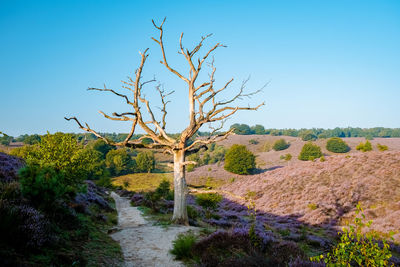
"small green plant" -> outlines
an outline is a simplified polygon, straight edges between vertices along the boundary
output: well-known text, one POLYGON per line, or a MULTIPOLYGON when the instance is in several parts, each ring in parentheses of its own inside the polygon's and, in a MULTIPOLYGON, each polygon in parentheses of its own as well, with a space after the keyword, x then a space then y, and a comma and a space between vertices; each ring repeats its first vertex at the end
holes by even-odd
POLYGON ((129 188, 130 183, 129 179, 124 179, 123 183, 123 187, 125 190, 129 188))
POLYGON ((338 153, 345 153, 349 151, 350 149, 346 142, 344 142, 341 138, 335 137, 328 139, 326 146, 326 149, 331 152, 338 153))
POLYGON ((222 196, 216 193, 202 193, 204 194, 200 194, 196 195, 196 203, 204 208, 209 209, 216 209, 217 206, 222 199, 222 196))
POLYGON ((378 150, 380 151, 384 151, 388 150, 388 146, 386 145, 382 145, 378 143, 377 146, 378 150))
POLYGON ((189 232, 185 234, 179 234, 176 240, 173 241, 173 247, 170 251, 170 253, 174 255, 177 260, 189 259, 193 258, 192 249, 197 240, 197 237, 191 232, 189 232))
POLYGON ((370 151, 372 150, 372 146, 370 142, 368 140, 364 143, 361 142, 356 148, 358 150, 364 152, 370 151))
MULTIPOLYGON (((361 207, 358 203, 354 223, 347 228, 343 228, 343 232, 338 234, 341 236, 340 241, 333 249, 333 250, 326 255, 322 255, 310 258, 311 261, 318 262, 322 260, 329 266, 372 266, 388 266, 389 262, 388 261, 392 256, 388 242, 376 233, 374 232, 369 232, 364 235, 363 230, 365 227, 370 228, 373 221, 364 222, 365 216, 361 207), (379 245, 378 240, 381 240, 382 245, 379 245)), ((393 240, 393 233, 389 233, 392 240, 393 240)))
POLYGON ((291 144, 287 143, 285 139, 280 139, 278 140, 277 140, 274 144, 272 148, 276 151, 279 151, 287 149, 290 145, 291 144))
POLYGON ((255 145, 259 143, 259 141, 254 139, 250 139, 249 142, 249 144, 255 145))
POLYGON ((306 206, 311 210, 316 210, 318 207, 318 205, 314 203, 311 203, 306 206))
POLYGON ((290 161, 292 158, 292 156, 289 152, 288 154, 282 155, 280 157, 281 160, 290 161))
POLYGON ((199 215, 197 211, 193 206, 189 205, 187 205, 187 213, 189 218, 193 220, 196 220, 197 219, 199 215))
POLYGON ((298 158, 299 159, 304 161, 313 160, 317 158, 319 158, 323 155, 321 151, 320 147, 310 142, 309 142, 304 145, 298 158))
POLYGON ((323 154, 320 158, 320 162, 325 162, 326 160, 323 154))

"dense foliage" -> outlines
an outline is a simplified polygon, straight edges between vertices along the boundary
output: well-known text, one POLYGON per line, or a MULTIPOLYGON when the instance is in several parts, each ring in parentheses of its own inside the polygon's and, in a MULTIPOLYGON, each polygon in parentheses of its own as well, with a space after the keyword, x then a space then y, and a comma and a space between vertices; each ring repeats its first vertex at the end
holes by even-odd
POLYGON ((193 161, 197 163, 196 165, 192 164, 187 165, 186 170, 190 172, 191 171, 196 167, 197 167, 210 164, 219 163, 223 162, 225 158, 226 150, 224 146, 217 145, 214 143, 207 145, 207 149, 203 151, 203 149, 196 153, 189 155, 187 159, 190 161, 193 161))
POLYGON ((217 206, 222 199, 222 196, 218 194, 214 193, 202 193, 204 194, 200 194, 196 195, 196 203, 202 207, 206 209, 216 209, 217 206))
POLYGON ((116 150, 111 150, 107 153, 105 163, 107 167, 110 171, 112 175, 121 175, 133 172, 134 171, 136 167, 136 163, 134 159, 129 155, 125 149, 118 149, 116 150))
POLYGON ((290 145, 285 139, 280 139, 278 140, 274 143, 272 148, 276 151, 279 151, 287 149, 290 145))
POLYGON ((344 142, 341 138, 335 137, 328 139, 326 146, 326 149, 331 152, 338 153, 345 153, 349 151, 350 149, 346 142, 344 142))
POLYGON ((139 153, 136 158, 136 163, 138 172, 145 172, 150 173, 155 167, 155 160, 153 152, 149 151, 145 151, 139 153))
POLYGON ((226 152, 224 169, 233 173, 240 174, 249 174, 255 167, 255 157, 253 153, 248 150, 247 150, 246 146, 242 145, 239 145, 235 144, 226 152))
POLYGON ((310 130, 306 130, 308 131, 304 131, 300 133, 299 134, 299 135, 303 141, 314 141, 318 138, 316 134, 315 134, 310 130))
POLYGON ((305 161, 312 160, 319 158, 323 155, 319 146, 312 143, 313 142, 307 142, 303 147, 298 157, 298 159, 305 161))

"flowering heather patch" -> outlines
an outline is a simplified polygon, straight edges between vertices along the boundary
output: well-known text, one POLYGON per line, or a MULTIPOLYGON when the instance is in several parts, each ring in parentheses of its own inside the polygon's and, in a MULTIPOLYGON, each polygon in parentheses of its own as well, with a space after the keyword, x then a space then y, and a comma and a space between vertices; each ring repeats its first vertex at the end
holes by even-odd
MULTIPOLYGON (((291 165, 256 175, 247 176, 230 184, 223 185, 222 189, 243 197, 250 191, 254 191, 261 196, 255 200, 256 207, 270 217, 296 216, 301 223, 315 225, 321 225, 328 229, 335 228, 339 230, 338 225, 342 225, 353 217, 356 205, 360 200, 365 209, 366 218, 373 220, 372 230, 384 233, 400 229, 400 207, 398 203, 400 196, 400 151, 387 151, 381 152, 373 151, 368 153, 359 153, 353 154, 349 157, 340 155, 327 157, 326 162, 297 162, 291 165), (316 209, 309 209, 310 204, 314 204, 316 209)), ((246 203, 227 194, 226 197, 243 205, 246 203)), ((395 241, 400 241, 400 232, 394 235, 395 241)))
POLYGON ((80 205, 87 206, 93 203, 98 205, 102 208, 106 210, 111 211, 112 209, 108 202, 104 199, 105 195, 105 193, 91 181, 87 180, 89 181, 86 181, 87 187, 87 192, 85 193, 78 193, 75 197, 75 203, 80 205))
POLYGON ((0 200, 0 214, 1 220, 0 225, 0 229, 2 241, 9 245, 15 245, 23 247, 41 247, 47 243, 54 241, 54 237, 50 231, 50 223, 39 211, 25 204, 16 205, 6 200, 0 200))
POLYGON ((17 179, 17 172, 19 168, 23 166, 23 161, 20 159, 16 157, 0 152, 0 182, 10 182, 17 179))

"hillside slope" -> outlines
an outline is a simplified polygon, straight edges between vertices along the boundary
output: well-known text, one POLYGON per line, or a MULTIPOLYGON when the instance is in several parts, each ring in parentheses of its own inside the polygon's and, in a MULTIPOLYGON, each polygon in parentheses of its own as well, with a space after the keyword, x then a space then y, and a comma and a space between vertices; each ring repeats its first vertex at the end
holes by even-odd
MULTIPOLYGON (((257 209, 276 215, 297 215, 301 221, 316 225, 325 225, 331 227, 342 225, 353 216, 356 204, 361 201, 367 218, 373 220, 373 229, 380 232, 387 232, 400 229, 400 151, 375 152, 361 153, 349 155, 337 155, 329 157, 325 162, 296 162, 287 166, 260 174, 251 176, 245 176, 230 184, 226 184, 222 189, 244 197, 249 191, 256 192, 256 205, 257 209)), ((395 237, 396 241, 400 242, 400 233, 396 233, 395 237)))

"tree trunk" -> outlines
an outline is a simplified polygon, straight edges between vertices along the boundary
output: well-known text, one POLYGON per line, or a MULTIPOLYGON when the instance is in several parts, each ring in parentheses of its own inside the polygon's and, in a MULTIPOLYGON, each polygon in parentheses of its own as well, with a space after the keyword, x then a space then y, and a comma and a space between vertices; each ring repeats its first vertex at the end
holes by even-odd
POLYGON ((174 151, 174 209, 173 214, 172 221, 179 224, 189 225, 188 220, 186 200, 187 192, 187 187, 185 177, 185 168, 183 164, 185 160, 185 152, 182 150, 174 151))

